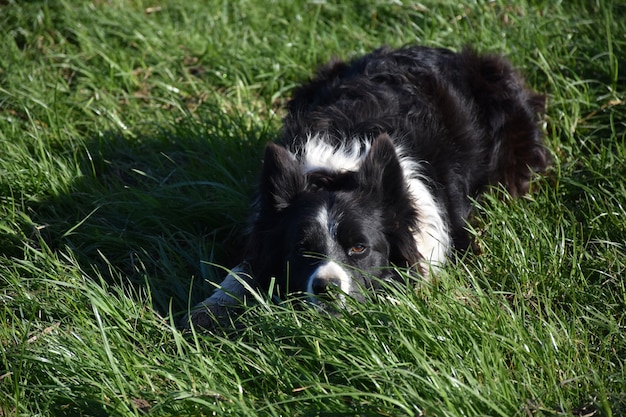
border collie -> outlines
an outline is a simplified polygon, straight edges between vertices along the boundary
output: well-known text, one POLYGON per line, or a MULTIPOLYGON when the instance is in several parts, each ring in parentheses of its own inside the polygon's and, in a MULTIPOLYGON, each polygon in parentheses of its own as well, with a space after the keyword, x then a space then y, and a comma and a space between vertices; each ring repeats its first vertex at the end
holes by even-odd
POLYGON ((540 124, 544 111, 545 97, 526 88, 523 79, 502 56, 480 55, 467 48, 458 54, 446 49, 413 46, 394 50, 385 47, 349 62, 333 61, 321 68, 315 78, 294 91, 279 139, 266 147, 260 182, 251 220, 251 231, 243 262, 228 275, 211 297, 196 307, 184 321, 206 328, 225 315, 254 289, 266 290, 272 284, 283 294, 301 293, 312 303, 322 305, 330 292, 359 299, 364 292, 397 277, 397 268, 411 268, 426 279, 457 251, 465 251, 471 243, 465 226, 474 200, 490 186, 503 186, 514 198, 528 192, 532 173, 546 170, 549 155, 541 140, 540 124))

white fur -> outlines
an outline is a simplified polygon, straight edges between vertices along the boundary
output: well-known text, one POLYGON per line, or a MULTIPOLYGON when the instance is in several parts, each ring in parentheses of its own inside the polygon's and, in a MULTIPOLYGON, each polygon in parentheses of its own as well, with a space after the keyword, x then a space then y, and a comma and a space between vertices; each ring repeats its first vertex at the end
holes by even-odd
POLYGON ((327 237, 327 246, 330 247, 333 245, 333 241, 336 236, 337 228, 337 224, 342 221, 343 213, 339 212, 334 216, 330 216, 328 211, 328 207, 321 207, 319 212, 317 213, 316 218, 320 226, 328 232, 327 237))
POLYGON ((330 229, 330 219, 327 207, 322 207, 319 211, 316 216, 316 219, 319 224, 322 228, 330 229))
POLYGON ((252 280, 250 273, 247 269, 247 264, 244 262, 232 269, 224 280, 219 285, 212 295, 199 304, 203 306, 214 305, 230 305, 237 304, 248 294, 242 281, 248 281, 252 280))
POLYGON ((338 172, 357 171, 368 152, 371 146, 369 142, 363 144, 359 140, 349 141, 340 147, 332 146, 323 136, 318 135, 308 138, 302 150, 301 160, 305 174, 306 173, 320 169, 325 169, 338 172))
MULTIPOLYGON (((311 275, 308 280, 307 287, 307 293, 314 294, 313 287, 313 282, 315 279, 328 280, 339 280, 339 289, 345 294, 349 294, 354 291, 353 286, 352 279, 349 273, 337 263, 333 261, 327 261, 320 265, 311 275)), ((346 296, 341 295, 339 299, 343 300, 346 296)))
POLYGON ((440 208, 427 185, 428 179, 421 175, 419 163, 401 154, 401 150, 396 148, 405 179, 414 204, 418 212, 418 218, 419 230, 413 232, 415 242, 420 253, 424 258, 422 265, 424 270, 435 269, 444 264, 452 244, 447 225, 440 208))

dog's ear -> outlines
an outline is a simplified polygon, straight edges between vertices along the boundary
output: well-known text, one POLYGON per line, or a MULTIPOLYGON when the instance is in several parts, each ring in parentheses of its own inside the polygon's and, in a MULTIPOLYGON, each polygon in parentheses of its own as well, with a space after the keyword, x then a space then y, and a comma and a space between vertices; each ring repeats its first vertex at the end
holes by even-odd
POLYGON ((293 154, 283 147, 273 143, 269 143, 266 147, 260 186, 260 197, 263 208, 270 208, 276 211, 280 211, 288 207, 294 198, 304 187, 304 177, 298 162, 293 154))
POLYGON ((412 232, 417 230, 417 212, 409 193, 408 186, 396 149, 389 135, 385 133, 379 135, 372 143, 370 150, 359 171, 360 187, 369 191, 369 195, 382 203, 384 211, 385 232, 391 245, 390 262, 399 266, 409 266, 417 264, 421 259, 412 232))
POLYGON ((403 190, 405 182, 401 166, 392 140, 388 134, 384 133, 378 136, 372 143, 369 151, 359 171, 360 183, 363 187, 368 187, 375 197, 382 199, 385 204, 394 205, 396 198, 402 198, 403 190))

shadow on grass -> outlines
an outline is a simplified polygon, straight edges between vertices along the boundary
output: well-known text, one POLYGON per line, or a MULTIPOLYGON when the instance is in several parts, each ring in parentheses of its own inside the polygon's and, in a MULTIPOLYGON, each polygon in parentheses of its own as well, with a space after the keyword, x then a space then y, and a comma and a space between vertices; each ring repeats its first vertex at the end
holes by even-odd
POLYGON ((224 272, 210 264, 233 266, 240 254, 248 210, 261 160, 263 144, 273 132, 256 127, 246 119, 227 116, 222 113, 212 113, 200 120, 190 117, 170 125, 152 126, 139 133, 129 132, 107 132, 83 142, 82 148, 71 150, 81 174, 68 192, 32 205, 30 215, 45 243, 53 250, 70 250, 78 260, 83 271, 90 277, 103 276, 107 281, 149 287, 155 308, 166 314, 171 306, 175 313, 187 309, 190 291, 192 304, 202 299, 213 289, 204 280, 218 281, 224 272))

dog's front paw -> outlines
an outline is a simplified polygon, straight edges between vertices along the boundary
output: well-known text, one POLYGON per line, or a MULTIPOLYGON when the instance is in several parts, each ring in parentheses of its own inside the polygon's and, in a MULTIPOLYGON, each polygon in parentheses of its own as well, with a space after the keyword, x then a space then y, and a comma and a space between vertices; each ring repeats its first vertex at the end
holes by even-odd
POLYGON ((231 270, 227 276, 218 287, 211 297, 206 299, 192 308, 188 314, 184 316, 180 324, 181 329, 200 328, 207 330, 236 328, 236 319, 241 313, 242 305, 246 297, 249 293, 246 287, 251 288, 253 280, 248 263, 244 261, 236 267, 231 270))
POLYGON ((187 330, 193 328, 212 331, 213 330, 236 327, 235 322, 241 311, 240 307, 232 303, 216 303, 211 297, 193 307, 189 313, 184 316, 180 323, 181 328, 187 330))

